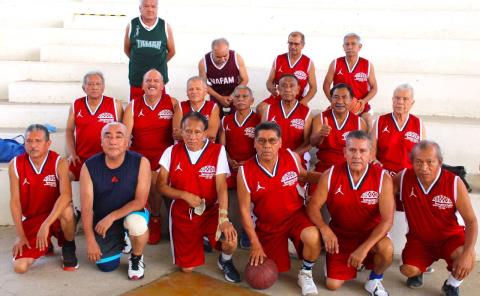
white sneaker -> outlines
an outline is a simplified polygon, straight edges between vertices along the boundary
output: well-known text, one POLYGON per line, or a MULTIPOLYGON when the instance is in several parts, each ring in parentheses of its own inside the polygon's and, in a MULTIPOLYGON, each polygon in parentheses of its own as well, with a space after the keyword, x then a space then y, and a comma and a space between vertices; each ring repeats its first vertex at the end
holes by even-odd
POLYGON ((316 284, 314 283, 311 270, 307 270, 301 269, 298 275, 298 285, 301 287, 302 291, 302 295, 305 296, 318 295, 316 284))
POLYGON ((130 280, 138 280, 143 278, 144 276, 144 268, 143 255, 139 256, 141 257, 134 256, 131 253, 129 260, 128 276, 130 280))
POLYGON ((369 292, 371 296, 386 296, 390 295, 388 293, 383 286, 381 282, 381 280, 375 279, 371 280, 369 280, 365 283, 364 288, 367 292, 369 292))

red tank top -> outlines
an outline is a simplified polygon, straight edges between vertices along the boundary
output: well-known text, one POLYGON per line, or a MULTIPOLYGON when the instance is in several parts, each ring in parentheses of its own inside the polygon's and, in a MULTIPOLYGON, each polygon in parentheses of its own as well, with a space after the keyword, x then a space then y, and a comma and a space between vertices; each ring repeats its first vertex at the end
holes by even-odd
MULTIPOLYGON (((200 108, 201 109, 195 111, 200 113, 207 118, 207 121, 210 117, 212 112, 216 105, 213 101, 205 100, 203 104, 200 108)), ((193 110, 188 99, 187 101, 183 101, 180 103, 183 115, 185 115, 190 112, 196 110, 193 110)))
MULTIPOLYGON (((205 199, 207 208, 211 207, 217 202, 216 179, 216 169, 222 145, 208 142, 196 164, 191 163, 185 144, 182 143, 176 144, 172 147, 171 159, 169 171, 170 184, 174 188, 180 190, 189 192, 205 199)), ((189 203, 179 199, 175 201, 176 206, 184 208, 186 210, 190 209, 189 203)))
POLYGON ((405 169, 401 173, 400 198, 404 206, 405 213, 408 224, 408 232, 407 236, 412 236, 426 243, 435 243, 443 241, 453 235, 459 234, 464 232, 464 227, 460 225, 457 219, 457 212, 456 205, 458 177, 452 173, 442 169, 430 188, 425 189, 418 180, 413 169, 405 169))
POLYGON ((336 59, 334 69, 334 73, 333 84, 344 83, 348 85, 352 88, 355 98, 359 99, 363 99, 367 95, 370 90, 370 85, 368 81, 369 75, 370 65, 369 61, 365 59, 360 57, 352 69, 349 69, 348 63, 346 61, 346 57, 341 57, 336 59))
POLYGON ((102 152, 100 135, 101 133, 101 129, 107 124, 116 121, 118 121, 115 101, 112 97, 103 96, 96 110, 91 110, 88 104, 88 98, 84 97, 76 99, 73 104, 73 111, 75 126, 75 153, 83 160, 85 160, 97 153, 102 152))
POLYGON ((329 175, 327 203, 328 210, 331 216, 330 226, 336 235, 344 239, 355 238, 362 238, 368 236, 375 227, 380 223, 381 219, 379 208, 379 201, 382 185, 384 170, 378 166, 368 165, 366 171, 357 184, 354 184, 346 162, 332 167, 329 175))
POLYGON ((166 148, 173 144, 172 131, 173 106, 171 98, 168 94, 162 94, 161 98, 156 105, 152 107, 146 104, 145 99, 137 100, 132 101, 133 126, 132 133, 132 143, 130 149, 139 153, 146 157, 150 161, 151 169, 156 171, 159 167, 158 163, 163 152, 166 148))
POLYGON ((290 150, 279 150, 278 159, 272 174, 260 164, 257 157, 249 159, 240 169, 243 170, 244 182, 249 193, 254 206, 253 211, 256 217, 256 227, 265 231, 274 230, 283 225, 290 217, 304 206, 304 200, 297 191, 299 168, 290 150))
POLYGON ((392 113, 382 115, 378 118, 378 122, 376 130, 377 144, 377 159, 382 163, 384 168, 394 173, 397 173, 405 168, 411 168, 410 153, 413 148, 422 138, 422 122, 417 116, 409 115, 403 127, 399 127, 392 113))
POLYGON ((226 63, 219 67, 213 62, 211 52, 207 53, 204 58, 205 62, 205 67, 208 84, 218 93, 223 96, 228 96, 232 94, 235 87, 240 84, 240 73, 235 51, 229 49, 229 57, 226 63))
POLYGON ((311 63, 311 59, 305 55, 302 55, 295 64, 292 65, 289 57, 287 53, 276 56, 275 63, 275 71, 274 84, 278 85, 280 78, 286 74, 291 74, 295 76, 298 80, 300 88, 299 93, 297 97, 298 100, 302 99, 308 91, 308 85, 309 71, 311 63))
POLYGON ((49 151, 42 165, 38 171, 37 170, 27 154, 25 153, 14 158, 14 163, 15 173, 19 180, 20 192, 20 201, 22 210, 22 214, 26 220, 37 217, 44 216, 43 221, 51 212, 60 194, 59 183, 57 169, 58 163, 61 158, 55 151, 49 151))
POLYGON ((296 101, 295 106, 288 115, 285 113, 282 102, 278 100, 278 103, 273 103, 267 107, 267 120, 276 122, 280 126, 282 133, 282 148, 286 148, 294 150, 301 146, 304 140, 304 134, 305 124, 310 113, 310 109, 296 101))
POLYGON ((260 122, 260 117, 251 110, 249 114, 242 123, 238 122, 236 117, 236 113, 230 114, 226 116, 222 119, 222 127, 225 133, 226 144, 225 147, 229 157, 237 161, 244 161, 249 159, 254 156, 256 152, 254 146, 255 128, 260 122))
POLYGON ((337 122, 332 110, 327 110, 321 113, 321 117, 322 123, 326 117, 332 129, 328 137, 324 138, 322 143, 318 147, 317 156, 318 162, 316 166, 316 172, 323 172, 333 165, 339 164, 345 162, 344 153, 344 148, 346 144, 346 138, 349 132, 361 129, 361 118, 351 112, 349 112, 341 127, 337 122))

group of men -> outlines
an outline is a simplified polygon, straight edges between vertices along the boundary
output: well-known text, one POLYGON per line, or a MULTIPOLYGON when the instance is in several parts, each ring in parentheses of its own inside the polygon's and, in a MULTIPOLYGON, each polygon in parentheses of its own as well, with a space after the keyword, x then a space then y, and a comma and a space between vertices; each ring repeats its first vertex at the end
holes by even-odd
POLYGON ((227 281, 240 282, 240 275, 231 260, 240 236, 230 220, 235 215, 241 216, 241 228, 250 242, 250 264, 259 265, 268 257, 275 262, 280 273, 290 269, 288 239, 292 241, 302 264, 297 278, 303 295, 316 295, 318 291, 313 279, 312 270, 323 243, 326 253, 326 288, 334 290, 340 288, 344 281, 355 278, 358 269, 363 265, 372 270, 364 287, 372 295, 389 295, 382 283, 383 274, 392 263, 393 246, 388 234, 392 226, 396 202, 403 205, 409 227, 400 270, 407 278, 408 287, 420 287, 423 281, 422 274, 436 260, 445 259, 451 272, 442 289, 445 295, 458 295, 461 282, 473 269, 475 257, 474 247, 478 231, 477 222, 464 184, 459 178, 441 167, 443 159, 440 148, 436 143, 427 140, 422 120, 409 113, 414 101, 414 90, 405 83, 394 90, 392 101, 393 112, 382 115, 373 123, 369 103, 377 89, 373 67, 367 60, 358 56, 362 41, 355 33, 344 36, 345 57, 333 60, 322 87, 331 103, 328 109, 316 115, 307 107, 317 90, 314 64, 302 51, 306 40, 301 32, 292 32, 288 38, 288 52, 275 58, 266 84, 271 96, 258 105, 256 114, 252 109, 254 101, 244 61, 223 38, 214 40, 211 49, 198 64, 198 74, 187 81, 187 100, 182 102, 168 95, 165 87, 168 80, 167 62, 175 53, 172 31, 169 25, 157 16, 157 0, 142 0, 140 6, 141 16, 132 20, 125 32, 125 52, 130 57, 129 74, 131 89, 130 101, 124 110, 120 101, 104 95, 105 81, 101 72, 89 72, 84 77, 83 86, 86 96, 74 101, 69 112, 66 135, 68 161, 50 149, 49 131, 43 126, 35 124, 26 129, 26 154, 17 157, 10 163, 11 209, 17 233, 13 251, 15 272, 24 273, 37 258, 52 252, 51 236, 55 236, 62 247, 63 266, 67 271, 78 268, 75 241, 75 219, 72 204, 71 181, 80 181, 81 212, 88 259, 104 272, 116 270, 127 240, 131 245, 128 274, 130 279, 141 279, 144 275, 143 251, 147 243, 157 244, 161 237, 160 211, 164 200, 168 200, 170 238, 173 261, 185 273, 204 263, 204 241, 220 252, 217 262, 227 281), (310 152, 313 147, 318 149, 316 166, 310 170, 310 152), (238 199, 238 208, 229 206, 229 189, 238 199), (357 113, 349 111, 353 101, 361 105, 357 113), (330 221, 320 211, 325 205, 330 221), (464 223, 457 221, 457 212, 462 216, 464 223))

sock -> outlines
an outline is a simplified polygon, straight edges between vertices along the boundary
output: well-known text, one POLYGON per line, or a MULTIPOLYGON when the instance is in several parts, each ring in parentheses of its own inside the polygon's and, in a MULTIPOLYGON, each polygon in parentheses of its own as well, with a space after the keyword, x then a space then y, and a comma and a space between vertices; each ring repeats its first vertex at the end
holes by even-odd
POLYGON ((140 259, 141 258, 143 254, 137 255, 135 255, 132 251, 131 258, 136 258, 140 259))
POLYGON ((65 239, 63 243, 63 246, 66 247, 76 247, 75 242, 75 240, 73 240, 69 241, 65 239))
POLYGON ((463 281, 464 280, 458 280, 455 278, 454 278, 452 274, 449 274, 448 278, 447 279, 447 284, 454 287, 459 287, 463 281))
POLYGON ((369 277, 369 280, 375 280, 373 279, 382 280, 383 278, 383 274, 377 274, 372 270, 369 277))
POLYGON ((226 254, 223 252, 221 252, 221 258, 222 262, 224 262, 228 261, 232 259, 232 255, 230 254, 231 255, 226 254))
POLYGON ((312 262, 304 259, 303 262, 301 269, 306 270, 312 270, 313 266, 314 266, 315 262, 312 262))

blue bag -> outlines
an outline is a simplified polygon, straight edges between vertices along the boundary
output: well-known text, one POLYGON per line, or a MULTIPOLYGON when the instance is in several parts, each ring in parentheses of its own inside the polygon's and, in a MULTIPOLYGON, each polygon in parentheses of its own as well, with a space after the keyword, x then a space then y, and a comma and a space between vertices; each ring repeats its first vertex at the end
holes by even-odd
POLYGON ((16 139, 18 138, 22 138, 24 143, 25 138, 21 135, 20 135, 10 139, 1 139, 0 137, 0 163, 3 162, 8 162, 16 156, 17 156, 25 152, 24 144, 23 143, 19 143, 16 139))

